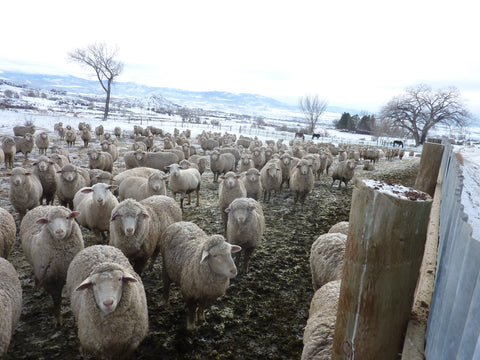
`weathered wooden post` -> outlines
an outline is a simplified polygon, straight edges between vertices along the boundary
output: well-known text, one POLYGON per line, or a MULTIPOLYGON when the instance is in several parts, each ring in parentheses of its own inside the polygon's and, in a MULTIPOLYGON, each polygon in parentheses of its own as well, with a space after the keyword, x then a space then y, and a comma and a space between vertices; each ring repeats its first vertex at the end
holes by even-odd
POLYGON ((333 359, 397 359, 402 347, 404 333, 408 322, 417 280, 422 259, 431 204, 431 196, 413 189, 398 185, 390 185, 373 180, 357 180, 353 193, 342 279, 333 346, 333 359))
POLYGON ((414 188, 433 196, 437 181, 438 174, 441 164, 444 148, 442 144, 437 143, 425 142, 423 146, 419 169, 416 179, 414 188))

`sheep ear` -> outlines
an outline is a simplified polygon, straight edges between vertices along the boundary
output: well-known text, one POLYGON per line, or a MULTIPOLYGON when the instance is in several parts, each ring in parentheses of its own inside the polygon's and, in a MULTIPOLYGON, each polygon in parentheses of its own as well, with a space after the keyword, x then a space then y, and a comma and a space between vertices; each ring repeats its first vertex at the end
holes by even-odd
POLYGON ((243 249, 240 246, 236 245, 231 245, 231 253, 235 253, 240 251, 243 249))
POLYGON ((128 282, 138 282, 138 281, 132 274, 128 273, 124 273, 123 277, 123 281, 128 282))
POLYGON ((228 207, 224 210, 226 214, 227 213, 230 213, 231 212, 231 208, 229 207, 228 207))
POLYGON ((200 263, 201 264, 208 258, 210 254, 209 253, 207 250, 203 250, 202 255, 202 257, 200 263))
MULTIPOLYGON (((60 174, 62 173, 62 170, 60 170, 55 173, 60 174)), ((8 174, 7 173, 7 175, 8 175, 8 174)))
POLYGON ((26 177, 27 176, 31 175, 31 172, 25 172, 26 177))
POLYGON ((107 188, 111 191, 115 191, 118 187, 117 185, 111 185, 107 188))
POLYGON ((256 206, 255 205, 251 205, 250 207, 250 211, 251 209, 252 211, 256 209, 256 206))
POLYGON ((39 224, 46 224, 48 223, 48 219, 46 218, 41 218, 37 220, 36 223, 39 224))
POLYGON ((69 218, 74 218, 80 215, 80 212, 76 211, 72 211, 69 215, 69 218))
POLYGON ((88 277, 74 290, 77 291, 86 290, 92 286, 91 278, 89 277, 88 277))
POLYGON ((86 188, 84 188, 80 190, 82 193, 89 193, 93 192, 93 189, 90 187, 86 188))
POLYGON ((146 213, 144 213, 142 214, 144 218, 149 218, 149 215, 146 213))
POLYGON ((112 213, 110 220, 111 221, 115 221, 117 216, 117 214, 116 213, 112 213))

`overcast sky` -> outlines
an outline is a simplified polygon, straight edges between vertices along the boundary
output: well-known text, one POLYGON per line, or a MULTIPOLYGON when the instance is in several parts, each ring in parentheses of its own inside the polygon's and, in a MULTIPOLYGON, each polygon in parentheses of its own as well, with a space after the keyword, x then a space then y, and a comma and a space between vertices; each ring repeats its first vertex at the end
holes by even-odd
POLYGON ((473 113, 480 114, 480 64, 478 6, 473 0, 405 0, 401 1, 367 0, 322 1, 318 0, 268 1, 264 0, 220 1, 201 0, 137 1, 84 0, 80 2, 39 0, 22 0, 2 2, 2 37, 0 49, 0 69, 30 72, 68 74, 86 77, 92 73, 67 60, 67 52, 97 42, 103 42, 119 49, 119 59, 125 63, 124 71, 118 80, 198 91, 212 90, 255 93, 293 102, 305 94, 317 94, 333 105, 375 112, 395 95, 401 94, 406 87, 424 82, 436 89, 448 86, 458 87, 473 113))

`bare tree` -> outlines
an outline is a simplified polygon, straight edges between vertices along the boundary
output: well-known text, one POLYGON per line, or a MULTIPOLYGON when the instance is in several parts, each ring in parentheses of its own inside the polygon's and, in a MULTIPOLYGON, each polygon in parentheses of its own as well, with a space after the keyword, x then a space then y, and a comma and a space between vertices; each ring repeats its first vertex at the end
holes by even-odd
POLYGON ((77 62, 82 65, 93 68, 96 74, 98 80, 106 93, 105 109, 104 112, 103 120, 107 119, 109 111, 111 91, 111 86, 115 77, 119 76, 123 69, 123 63, 115 59, 117 55, 118 49, 109 49, 105 43, 97 43, 83 48, 78 48, 68 54, 68 58, 73 61, 77 62))
POLYGON ((299 106, 305 117, 305 121, 307 124, 308 129, 310 133, 314 133, 315 128, 319 119, 319 118, 326 109, 328 105, 328 101, 325 99, 319 99, 319 95, 306 95, 299 98, 299 106))
POLYGON ((463 127, 472 117, 462 99, 459 91, 453 87, 434 91, 427 85, 421 84, 406 89, 405 94, 395 97, 381 109, 380 116, 383 120, 388 120, 393 126, 405 129, 411 134, 415 141, 416 146, 424 143, 429 131, 437 124, 452 125, 463 127))

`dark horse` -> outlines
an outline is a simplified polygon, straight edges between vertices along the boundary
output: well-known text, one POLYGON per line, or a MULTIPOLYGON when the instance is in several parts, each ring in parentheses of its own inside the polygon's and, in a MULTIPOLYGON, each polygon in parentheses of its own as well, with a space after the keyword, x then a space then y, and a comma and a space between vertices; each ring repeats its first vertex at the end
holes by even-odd
POLYGON ((295 138, 302 138, 300 139, 305 140, 305 137, 303 132, 296 132, 295 134, 295 138))
POLYGON ((313 133, 312 136, 312 140, 316 139, 314 138, 319 139, 320 138, 320 134, 316 133, 313 133))
POLYGON ((393 143, 393 147, 397 146, 400 147, 400 145, 403 149, 404 146, 403 141, 398 140, 394 140, 393 143))

